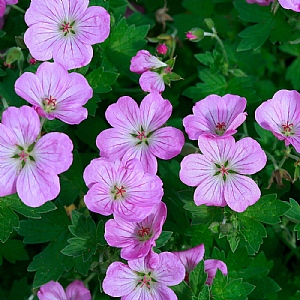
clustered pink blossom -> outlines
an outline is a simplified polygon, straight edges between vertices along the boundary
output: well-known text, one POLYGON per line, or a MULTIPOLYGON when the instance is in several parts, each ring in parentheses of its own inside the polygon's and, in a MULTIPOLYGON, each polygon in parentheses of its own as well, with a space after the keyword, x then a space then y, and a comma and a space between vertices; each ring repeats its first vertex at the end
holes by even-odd
POLYGON ((38 67, 36 74, 28 72, 23 73, 17 80, 15 84, 15 90, 17 94, 33 105, 37 112, 40 116, 51 120, 57 118, 66 123, 71 124, 78 124, 82 121, 87 118, 87 109, 82 107, 93 95, 93 91, 84 76, 75 72, 69 73, 64 67, 57 63, 44 62, 38 67))
POLYGON ((79 281, 80 280, 76 280, 67 286, 66 291, 64 291, 64 290, 60 283, 52 281, 51 281, 44 285, 40 287, 39 291, 37 292, 37 296, 39 300, 90 300, 92 299, 90 291, 84 286, 83 282, 79 281))
POLYGON ((34 109, 27 106, 22 106, 21 108, 9 107, 3 112, 2 119, 0 126, 1 133, 0 138, 0 197, 16 193, 17 192, 21 200, 27 205, 33 207, 37 207, 57 197, 60 191, 60 187, 58 174, 62 173, 68 169, 72 163, 72 154, 73 144, 69 137, 63 133, 52 132, 40 137, 41 126, 38 114, 36 113, 34 109))
POLYGON ((103 42, 108 37, 110 30, 110 16, 106 10, 99 6, 92 6, 88 7, 89 0, 66 0, 62 1, 52 0, 32 0, 28 9, 25 15, 25 21, 29 27, 25 33, 24 37, 24 41, 33 57, 42 61, 53 59, 68 69, 80 68, 89 64, 93 56, 93 52, 92 45, 103 42))
POLYGON ((300 153, 300 94, 294 90, 290 91, 286 90, 280 90, 274 94, 273 98, 263 103, 256 109, 255 114, 255 118, 261 127, 272 132, 276 138, 280 140, 284 140, 287 147, 290 143, 295 147, 296 151, 300 153))
POLYGON ((137 103, 130 97, 126 96, 119 98, 117 102, 109 106, 105 113, 106 119, 113 128, 107 129, 101 132, 96 139, 97 146, 100 150, 100 155, 107 158, 128 160, 134 158, 140 160, 144 168, 146 173, 156 174, 157 170, 157 162, 156 157, 163 159, 170 159, 178 155, 183 147, 184 141, 183 133, 179 130, 170 126, 162 127, 171 115, 172 110, 172 106, 170 102, 162 98, 160 94, 156 93, 149 93, 142 101, 139 108, 137 103))

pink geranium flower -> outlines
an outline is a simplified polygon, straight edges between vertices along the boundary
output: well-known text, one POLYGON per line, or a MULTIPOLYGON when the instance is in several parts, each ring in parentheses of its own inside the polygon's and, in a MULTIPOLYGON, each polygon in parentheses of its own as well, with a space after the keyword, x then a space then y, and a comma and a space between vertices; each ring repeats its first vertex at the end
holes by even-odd
MULTIPOLYGON (((205 250, 204 248, 204 244, 201 244, 197 246, 187 250, 176 252, 171 252, 174 254, 179 258, 181 262, 184 266, 186 271, 186 275, 185 279, 188 283, 189 279, 189 273, 197 266, 199 262, 203 259, 205 250)), ((225 263, 219 260, 211 259, 209 259, 204 261, 204 270, 207 274, 208 276, 206 282, 206 284, 211 284, 216 274, 217 269, 220 269, 224 276, 228 274, 227 267, 225 263)))
POLYGON ((180 177, 181 181, 190 186, 197 186, 194 196, 194 200, 197 205, 205 204, 209 206, 226 206, 226 204, 232 209, 238 212, 243 212, 249 206, 257 202, 261 194, 260 190, 256 183, 250 178, 243 175, 250 175, 259 171, 265 166, 267 159, 265 154, 258 142, 250 138, 245 138, 235 143, 234 137, 229 137, 225 139, 214 139, 199 137, 198 144, 200 149, 203 154, 192 154, 185 157, 181 164, 180 177))
POLYGON ((279 3, 283 8, 292 10, 298 12, 300 12, 300 0, 278 0, 279 3))
POLYGON ((158 238, 162 231, 162 227, 165 221, 167 213, 166 205, 162 202, 160 202, 148 217, 139 222, 127 222, 120 220, 116 220, 112 219, 107 221, 105 225, 105 232, 104 236, 108 244, 112 246, 121 248, 121 256, 123 259, 130 260, 141 258, 147 255, 152 247, 155 246, 155 240, 158 238))
POLYGON ((19 77, 15 84, 15 90, 17 94, 33 105, 40 116, 47 118, 51 120, 57 118, 68 124, 78 124, 83 120, 87 118, 87 109, 82 107, 93 95, 93 91, 86 80, 83 75, 74 72, 70 73, 67 72, 64 67, 57 63, 44 62, 38 67, 36 74, 26 72, 19 77))
POLYGON ((148 92, 156 92, 160 93, 164 91, 165 89, 165 84, 163 79, 163 75, 156 72, 149 71, 145 71, 141 76, 139 80, 139 84, 140 84, 142 90, 148 92))
POLYGON ((27 205, 33 207, 37 207, 58 196, 60 189, 59 178, 57 175, 67 170, 72 163, 72 154, 73 144, 69 137, 63 133, 51 132, 39 138, 41 127, 39 117, 33 108, 26 106, 20 108, 10 107, 2 114, 2 124, 0 124, 0 197, 16 193, 17 191, 21 200, 27 205))
POLYGON ((104 158, 101 158, 92 160, 85 170, 83 175, 86 185, 90 188, 84 200, 89 210, 104 215, 109 215, 114 214, 115 219, 121 219, 130 222, 139 222, 151 214, 153 207, 161 201, 163 192, 161 179, 155 175, 145 173, 141 163, 136 158, 128 161, 110 161, 104 158))
POLYGON ((99 6, 94 6, 88 7, 89 0, 66 0, 62 1, 50 0, 32 0, 30 6, 25 15, 25 21, 29 27, 25 33, 24 37, 24 41, 33 56, 38 60, 44 61, 52 58, 67 69, 79 68, 90 63, 93 56, 93 50, 91 45, 102 42, 108 37, 110 30, 110 16, 106 10, 99 6))
POLYGON ((272 0, 247 0, 245 1, 251 4, 255 4, 254 3, 258 4, 262 6, 266 6, 270 4, 270 3, 274 1, 272 0))
POLYGON ((164 100, 159 93, 151 93, 142 100, 139 108, 135 101, 130 97, 126 96, 122 97, 115 103, 108 107, 105 114, 106 118, 110 125, 114 127, 103 131, 99 134, 96 140, 97 147, 100 149, 100 155, 109 158, 113 160, 118 158, 126 160, 133 158, 138 158, 141 162, 147 173, 156 174, 157 170, 157 165, 156 156, 162 159, 171 159, 180 153, 184 143, 184 138, 183 133, 179 130, 169 126, 160 128, 171 117, 172 105, 168 100, 164 100))
POLYGON ((162 67, 166 67, 168 65, 156 57, 152 55, 146 50, 141 50, 135 55, 137 56, 132 57, 131 61, 130 68, 131 71, 136 73, 141 74, 147 71, 155 69, 162 67))
POLYGON ((183 119, 183 124, 190 140, 197 140, 199 136, 210 137, 215 138, 231 136, 237 132, 236 128, 242 124, 245 120, 247 115, 244 111, 246 107, 246 99, 236 95, 228 94, 222 97, 217 95, 210 95, 195 104, 193 108, 193 115, 189 115, 183 119))
POLYGON ((38 299, 41 300, 90 300, 92 299, 90 291, 84 286, 83 282, 79 281, 80 280, 75 280, 75 281, 68 285, 65 292, 64 290, 60 283, 52 281, 51 281, 44 285, 40 287, 39 291, 37 293, 38 299))
POLYGON ((149 256, 134 260, 128 262, 128 266, 120 262, 114 262, 108 267, 106 275, 103 281, 103 289, 105 293, 113 297, 121 297, 121 300, 129 299, 158 300, 176 300, 177 296, 168 286, 178 285, 184 278, 185 274, 184 267, 176 256, 169 252, 163 252, 158 255, 158 262, 154 265, 149 262, 149 256))
POLYGON ((290 91, 286 90, 280 90, 274 94, 273 98, 263 103, 256 109, 255 114, 255 118, 261 127, 272 132, 276 138, 280 140, 284 140, 287 147, 290 143, 295 147, 296 151, 300 153, 300 94, 294 90, 290 91))

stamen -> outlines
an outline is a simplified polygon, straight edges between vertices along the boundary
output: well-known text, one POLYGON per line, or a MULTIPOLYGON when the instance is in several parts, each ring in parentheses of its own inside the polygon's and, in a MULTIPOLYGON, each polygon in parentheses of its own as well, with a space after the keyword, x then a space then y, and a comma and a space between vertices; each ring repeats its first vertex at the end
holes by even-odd
POLYGON ((118 196, 123 197, 123 193, 126 193, 126 189, 125 191, 124 186, 119 187, 121 188, 116 187, 117 192, 116 193, 117 198, 118 196))
POLYGON ((230 174, 228 173, 229 169, 227 168, 224 167, 226 166, 222 165, 220 171, 223 177, 224 176, 230 174))
POLYGON ((28 157, 29 157, 29 154, 23 150, 22 149, 21 153, 18 154, 18 155, 20 158, 20 160, 26 162, 28 157))
POLYGON ((72 24, 71 26, 69 22, 66 23, 65 21, 64 25, 63 23, 61 28, 62 32, 66 33, 70 33, 70 32, 72 29, 72 24))
POLYGON ((147 138, 147 136, 146 136, 144 131, 139 132, 138 130, 138 133, 137 138, 141 140, 142 142, 142 140, 147 138))
POLYGON ((293 128, 293 123, 288 124, 290 123, 287 121, 286 124, 282 124, 282 125, 284 132, 289 132, 287 133, 291 132, 291 131, 293 128))
POLYGON ((147 228, 141 227, 143 228, 139 230, 138 233, 141 237, 144 237, 144 235, 147 236, 150 234, 150 228, 146 227, 147 228))
POLYGON ((137 281, 141 283, 141 287, 143 287, 145 284, 147 288, 150 289, 150 287, 151 277, 146 275, 144 275, 142 280, 137 281))
POLYGON ((226 127, 225 122, 220 123, 219 121, 216 125, 216 133, 219 134, 223 134, 226 129, 226 127))

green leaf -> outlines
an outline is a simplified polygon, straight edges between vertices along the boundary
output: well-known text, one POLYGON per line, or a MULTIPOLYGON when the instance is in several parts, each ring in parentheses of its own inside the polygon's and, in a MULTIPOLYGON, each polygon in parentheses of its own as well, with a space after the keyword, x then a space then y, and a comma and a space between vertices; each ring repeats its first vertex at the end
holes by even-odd
POLYGON ((255 25, 248 27, 239 34, 241 38, 242 36, 242 40, 240 43, 237 48, 237 51, 244 51, 252 49, 256 50, 260 48, 266 41, 270 35, 271 33, 274 22, 272 18, 264 23, 255 24, 255 25))
POLYGON ((18 228, 19 226, 19 218, 9 206, 7 206, 5 199, 7 197, 2 197, 4 198, 0 198, 0 239, 3 243, 7 241, 14 228, 18 228))
POLYGON ((300 222, 300 207, 298 203, 298 202, 291 198, 290 199, 290 210, 288 210, 285 214, 285 216, 292 220, 292 221, 296 222, 300 222))
POLYGON ((206 248, 212 247, 213 243, 213 235, 212 233, 207 226, 203 225, 193 225, 195 226, 190 226, 186 231, 186 235, 191 236, 191 246, 196 246, 200 244, 204 243, 206 248))
POLYGON ((90 216, 85 216, 81 213, 73 209, 72 214, 72 225, 69 226, 69 229, 74 236, 81 238, 85 238, 85 239, 96 236, 96 227, 95 223, 91 218, 90 216))
POLYGON ((244 216, 240 216, 239 220, 240 222, 240 232, 245 239, 248 244, 253 251, 258 252, 260 246, 263 242, 262 238, 266 237, 267 233, 265 228, 261 223, 250 217, 244 216))
POLYGON ((160 247, 164 246, 171 237, 173 233, 174 232, 168 231, 162 231, 162 232, 159 237, 156 241, 156 248, 160 248, 160 247))
POLYGON ((296 58, 288 67, 286 73, 286 79, 291 81, 292 85, 294 89, 299 89, 300 87, 300 58, 296 58))
POLYGON ((204 285, 198 296, 197 300, 209 300, 211 299, 210 294, 210 287, 208 285, 204 285))
POLYGON ((1 38, 7 33, 1 30, 0 31, 0 38, 1 38))
POLYGON ((207 278, 207 274, 204 270, 204 262, 202 259, 195 268, 190 272, 189 277, 189 284, 194 295, 197 296, 200 292, 202 288, 205 283, 207 278))
POLYGON ((66 231, 68 226, 70 222, 67 216, 65 209, 60 204, 55 211, 51 211, 42 215, 41 219, 36 219, 22 220, 20 223, 20 227, 18 231, 20 235, 24 236, 24 243, 29 244, 42 243, 51 241, 57 238, 62 232, 66 231))
POLYGON ((294 56, 298 57, 300 54, 300 44, 283 44, 285 45, 280 45, 279 48, 281 51, 291 55, 294 56))
POLYGON ((281 289, 280 287, 272 278, 268 277, 255 277, 252 279, 248 281, 255 286, 255 290, 252 292, 251 296, 256 299, 265 299, 267 295, 274 294, 280 291, 281 289))
MULTIPOLYGON (((29 299, 29 298, 32 293, 31 286, 30 287, 27 283, 28 278, 26 277, 24 277, 19 280, 14 280, 13 284, 12 285, 8 300, 25 299, 29 299)), ((0 298, 1 300, 5 300, 7 298, 2 298, 0 294, 0 298)))
POLYGON ((6 74, 6 72, 0 68, 0 77, 7 75, 6 74))
POLYGON ((258 141, 262 144, 265 145, 271 145, 274 141, 275 138, 271 131, 269 131, 264 129, 256 123, 254 123, 254 126, 257 133, 260 137, 258 141))
POLYGON ((214 58, 212 54, 212 53, 207 51, 206 53, 196 54, 195 57, 198 61, 205 65, 210 67, 210 66, 214 65, 214 58))
POLYGON ((259 221, 262 222, 269 224, 276 224, 280 222, 281 220, 279 217, 283 215, 290 209, 290 205, 288 203, 275 199, 277 198, 276 194, 269 194, 271 195, 266 195, 262 197, 253 205, 247 208, 245 212, 241 213, 240 216, 245 216, 254 218, 259 221))
POLYGON ((98 108, 98 103, 101 102, 101 98, 98 95, 94 94, 92 98, 83 106, 86 108, 87 108, 89 116, 91 116, 95 117, 97 108, 98 108))
POLYGON ((4 243, 0 243, 0 256, 4 257, 8 262, 14 263, 18 260, 24 260, 28 259, 28 256, 26 250, 24 249, 25 245, 22 241, 13 239, 9 239, 4 243))
POLYGON ((106 93, 112 90, 111 85, 115 84, 114 83, 117 79, 119 75, 119 73, 109 71, 105 71, 103 67, 100 67, 87 75, 86 78, 89 84, 93 89, 95 93, 106 93))
POLYGON ((221 271, 218 269, 212 285, 212 296, 214 300, 246 300, 248 295, 254 290, 255 286, 245 282, 243 282, 241 278, 229 281, 228 277, 223 275, 221 271))
POLYGON ((37 288, 46 283, 52 280, 54 281, 58 281, 64 272, 65 268, 61 262, 65 257, 61 252, 65 245, 68 237, 68 233, 63 232, 54 240, 40 253, 34 257, 27 270, 30 272, 32 271, 36 271, 34 278, 33 284, 33 288, 37 288))
POLYGON ((183 281, 179 284, 174 286, 170 286, 170 287, 176 294, 178 298, 178 300, 185 300, 190 299, 192 298, 192 294, 190 288, 185 281, 183 281))

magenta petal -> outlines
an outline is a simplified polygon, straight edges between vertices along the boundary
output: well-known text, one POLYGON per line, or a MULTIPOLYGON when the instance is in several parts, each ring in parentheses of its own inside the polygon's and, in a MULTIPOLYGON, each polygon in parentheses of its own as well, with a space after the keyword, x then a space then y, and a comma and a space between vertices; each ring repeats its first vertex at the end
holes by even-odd
POLYGON ((227 205, 226 204, 225 199, 223 194, 224 188, 224 181, 222 177, 220 176, 209 176, 201 182, 195 191, 194 198, 195 203, 199 206, 204 204, 208 206, 219 206, 223 207, 227 205))
POLYGON ((140 105, 141 123, 144 130, 147 130, 147 132, 151 132, 155 130, 164 125, 166 121, 170 118, 172 111, 172 106, 169 100, 163 99, 159 93, 151 93, 145 97, 142 101, 140 105))
POLYGON ((229 176, 226 178, 226 182, 224 190, 224 196, 227 203, 230 208, 237 212, 242 212, 246 210, 248 206, 252 205, 258 201, 261 195, 261 191, 255 182, 251 178, 237 174, 232 175, 234 176, 229 176))
POLYGON ((6 1, 4 0, 0 0, 0 17, 2 17, 3 16, 6 9, 6 1))
POLYGON ((55 25, 43 24, 44 25, 35 24, 27 29, 24 35, 24 41, 26 45, 30 51, 31 55, 36 59, 42 61, 51 59, 53 55, 53 50, 59 39, 59 34, 56 29, 55 25))
POLYGON ((62 286, 57 282, 51 281, 46 284, 40 287, 40 288, 37 294, 39 300, 47 300, 51 299, 56 300, 66 300, 66 295, 64 290, 62 286))
POLYGON ((21 163, 14 159, 2 159, 1 157, 0 162, 0 197, 16 193, 16 181, 19 174, 19 171, 21 167, 21 163))
POLYGON ((103 42, 108 36, 110 31, 110 16, 108 12, 102 7, 98 6, 92 6, 87 9, 83 16, 80 20, 78 26, 78 37, 80 41, 86 44, 92 45, 94 44, 103 42))
POLYGON ((153 133, 149 139, 149 151, 154 155, 162 159, 170 159, 178 155, 181 151, 184 144, 184 136, 182 132, 178 129, 171 127, 164 127, 157 130, 153 133))
POLYGON ((75 281, 68 285, 68 286, 66 289, 66 295, 67 299, 74 300, 90 300, 92 299, 90 291, 84 286, 83 282, 79 281, 80 280, 75 280, 75 281))
POLYGON ((52 173, 59 174, 67 170, 71 165, 73 160, 72 149, 73 151, 73 146, 72 142, 68 136, 63 133, 53 132, 41 137, 37 142, 32 153, 33 153, 36 162, 36 166, 40 169, 48 173, 52 173))
POLYGON ((149 71, 145 71, 141 76, 139 80, 139 84, 140 84, 142 90, 147 92, 154 93, 156 92, 159 93, 163 92, 165 89, 165 84, 163 79, 161 75, 155 72, 149 71))
MULTIPOLYGON (((92 46, 82 43, 79 39, 75 38, 68 38, 60 37, 54 47, 53 52, 53 59, 57 62, 64 66, 68 70, 78 68, 85 66, 90 63, 93 56, 93 51, 92 46)), ((37 56, 32 55, 35 57, 37 56)))
POLYGON ((292 10, 296 12, 300 12, 300 5, 299 1, 293 0, 278 0, 279 3, 283 8, 292 10))
POLYGON ((226 265, 223 261, 219 260, 211 259, 209 259, 204 261, 204 267, 205 271, 208 275, 208 277, 206 283, 210 285, 212 282, 214 277, 215 277, 217 269, 221 270, 221 271, 225 277, 228 273, 227 267, 226 265))
POLYGON ((253 174, 259 171, 266 165, 267 159, 266 155, 262 149, 259 143, 251 138, 243 138, 236 143, 236 149, 232 157, 231 164, 235 171, 241 174, 253 174))
POLYGON ((109 106, 105 112, 105 116, 110 125, 114 127, 122 129, 127 132, 131 132, 131 131, 135 133, 139 128, 139 124, 140 114, 138 106, 136 102, 132 98, 127 96, 124 96, 119 98, 117 102, 109 106))
POLYGON ((179 258, 181 262, 184 266, 187 273, 189 273, 196 267, 199 262, 203 259, 205 250, 204 248, 204 244, 201 244, 197 246, 187 250, 176 252, 171 252, 179 258))
POLYGON ((38 114, 36 113, 34 109, 28 106, 23 106, 19 108, 13 107, 8 108, 3 112, 2 119, 2 124, 9 128, 9 129, 13 131, 17 139, 17 143, 21 146, 28 146, 35 142, 40 132, 40 122, 38 114))
POLYGON ((15 90, 18 95, 34 106, 40 106, 42 101, 42 98, 44 95, 41 84, 37 77, 37 76, 32 73, 28 72, 25 72, 16 80, 15 85, 15 90))
POLYGON ((159 254, 159 264, 158 266, 153 272, 157 281, 166 285, 171 286, 179 284, 184 279, 185 275, 185 269, 181 262, 180 261, 173 253, 169 252, 163 252, 159 254))
POLYGON ((43 171, 37 168, 35 164, 30 161, 27 161, 17 179, 17 191, 20 198, 25 204, 31 207, 38 207, 42 205, 47 201, 52 200, 58 196, 60 190, 59 177, 55 174, 50 174, 43 171))
POLYGON ((108 268, 106 273, 106 277, 104 278, 102 287, 105 293, 113 297, 121 297, 127 295, 132 292, 135 288, 136 284, 137 274, 133 271, 126 265, 120 262, 113 262, 108 268))

